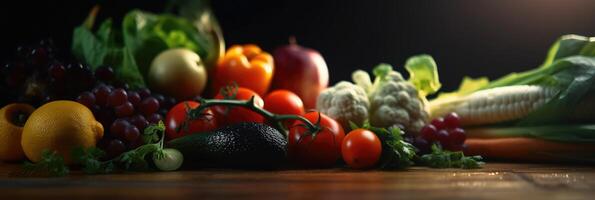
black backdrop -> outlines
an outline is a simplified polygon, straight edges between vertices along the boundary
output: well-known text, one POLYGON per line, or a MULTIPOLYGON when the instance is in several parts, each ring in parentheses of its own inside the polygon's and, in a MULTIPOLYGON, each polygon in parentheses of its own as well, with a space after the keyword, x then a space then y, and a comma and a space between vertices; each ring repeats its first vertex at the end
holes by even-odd
MULTIPOLYGON (((377 1, 369 0, 347 1, 267 1, 213 0, 214 9, 223 29, 227 44, 246 43, 255 43, 272 52, 275 47, 287 43, 288 36, 295 36, 300 44, 319 50, 325 58, 330 69, 332 82, 350 78, 351 71, 358 68, 371 69, 376 63, 385 62, 401 67, 408 56, 423 53, 433 54, 438 64, 442 82, 447 90, 455 88, 464 75, 475 76, 485 75, 494 78, 511 72, 529 69, 541 63, 550 45, 558 36, 569 33, 595 36, 595 0, 433 0, 401 1, 391 0, 377 1)), ((143 1, 139 0, 121 1, 39 1, 21 0, 3 3, 0 7, 1 42, 0 57, 4 61, 17 45, 51 36, 59 47, 68 48, 73 27, 81 23, 90 8, 96 4, 102 5, 101 18, 112 17, 118 20, 131 8, 139 8, 152 11, 160 11, 165 3, 161 1, 143 1)))

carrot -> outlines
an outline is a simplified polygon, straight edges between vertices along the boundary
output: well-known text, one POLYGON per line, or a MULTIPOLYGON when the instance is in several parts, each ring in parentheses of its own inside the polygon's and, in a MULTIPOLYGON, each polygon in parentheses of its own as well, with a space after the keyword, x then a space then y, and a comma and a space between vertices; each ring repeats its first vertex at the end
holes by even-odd
POLYGON ((467 139, 465 143, 467 147, 464 154, 471 155, 480 155, 489 159, 502 159, 516 161, 548 162, 567 161, 585 161, 594 162, 595 158, 595 145, 554 142, 543 140, 530 138, 516 137, 510 138, 480 139, 467 139))

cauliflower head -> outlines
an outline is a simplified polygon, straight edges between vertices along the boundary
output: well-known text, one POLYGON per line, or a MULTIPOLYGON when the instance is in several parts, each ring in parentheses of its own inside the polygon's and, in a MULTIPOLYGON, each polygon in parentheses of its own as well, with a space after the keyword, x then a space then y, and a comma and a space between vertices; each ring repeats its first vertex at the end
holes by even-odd
POLYGON ((350 121, 359 125, 361 125, 369 118, 368 109, 370 105, 368 97, 363 88, 346 81, 341 81, 334 86, 323 90, 318 97, 316 106, 319 111, 338 121, 344 129, 349 129, 350 125, 349 124, 350 121))
POLYGON ((394 127, 396 126, 404 129, 409 132, 418 132, 426 123, 429 115, 425 108, 423 100, 419 97, 418 92, 412 84, 403 79, 400 73, 391 70, 383 79, 382 81, 377 82, 378 85, 371 90, 369 94, 370 106, 369 110, 370 114, 370 122, 373 126, 384 127, 394 127))
POLYGON ((380 64, 372 70, 376 78, 372 84, 369 74, 364 71, 359 70, 353 73, 353 79, 356 84, 366 90, 370 102, 369 113, 370 124, 377 127, 398 127, 408 132, 418 133, 423 126, 427 123, 429 116, 425 103, 425 98, 412 82, 404 79, 402 75, 397 71, 393 71, 392 66, 385 64, 380 64))

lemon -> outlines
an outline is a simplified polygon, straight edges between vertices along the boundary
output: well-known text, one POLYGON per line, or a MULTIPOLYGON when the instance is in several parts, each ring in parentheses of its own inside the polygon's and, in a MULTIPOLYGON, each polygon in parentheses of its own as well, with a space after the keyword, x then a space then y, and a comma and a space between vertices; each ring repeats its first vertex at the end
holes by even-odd
POLYGON ((25 156, 21 146, 21 138, 23 127, 27 118, 34 110, 33 106, 26 104, 20 104, 16 103, 7 105, 0 110, 0 160, 5 161, 14 161, 23 160, 25 156))
POLYGON ((45 149, 55 152, 64 157, 65 162, 68 164, 72 163, 71 152, 73 148, 81 147, 85 148, 94 147, 98 140, 102 138, 104 129, 102 125, 96 121, 91 111, 85 106, 79 103, 72 101, 54 101, 45 104, 33 112, 27 121, 24 127, 21 142, 22 147, 25 154, 31 161, 36 162, 40 161, 42 153, 45 149))

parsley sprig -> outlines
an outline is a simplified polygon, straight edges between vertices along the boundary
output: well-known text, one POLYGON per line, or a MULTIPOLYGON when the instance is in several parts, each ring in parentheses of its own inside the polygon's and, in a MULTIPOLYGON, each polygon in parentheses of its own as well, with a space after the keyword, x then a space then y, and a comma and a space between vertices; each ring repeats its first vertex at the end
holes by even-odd
POLYGON ((480 168, 484 163, 481 156, 465 156, 462 151, 453 152, 444 150, 437 144, 433 144, 431 148, 432 148, 432 153, 421 156, 420 160, 422 164, 434 168, 458 168, 469 169, 480 168))

